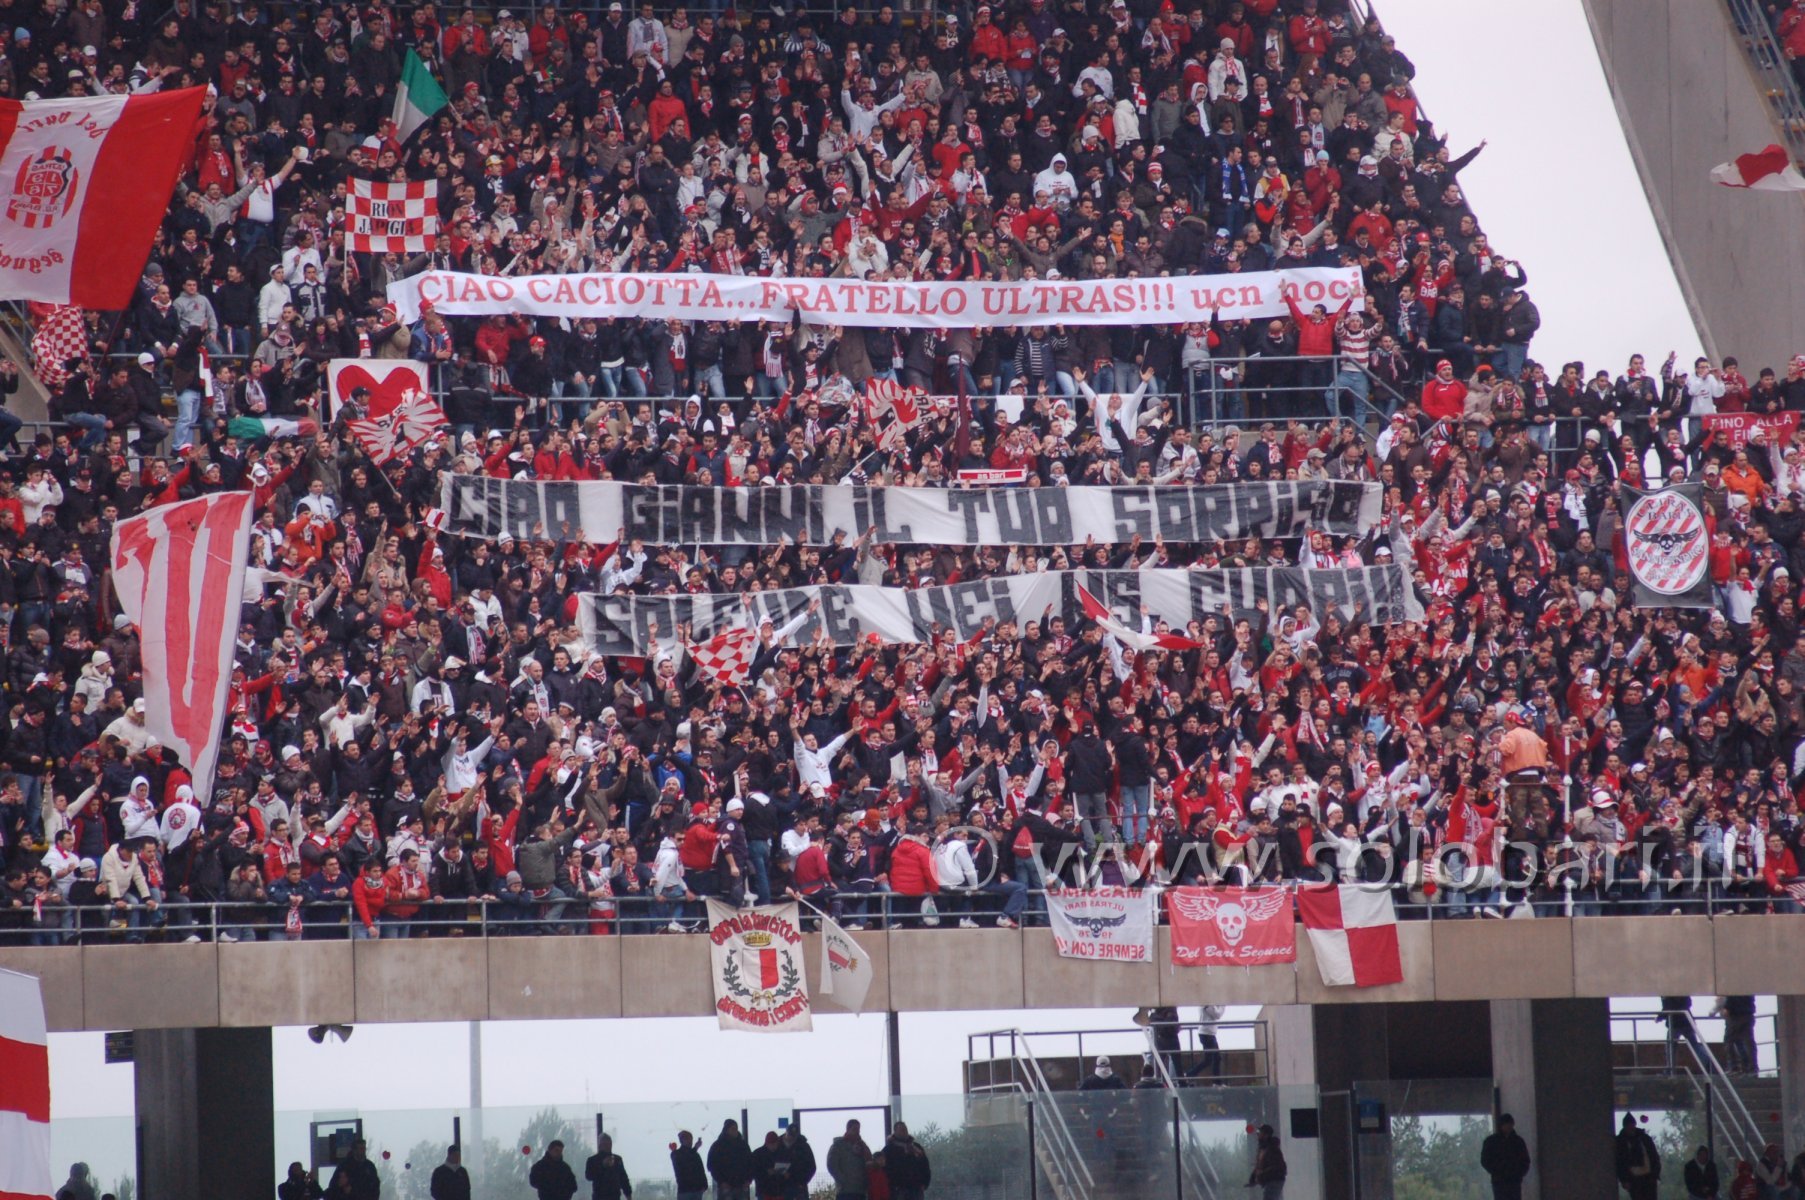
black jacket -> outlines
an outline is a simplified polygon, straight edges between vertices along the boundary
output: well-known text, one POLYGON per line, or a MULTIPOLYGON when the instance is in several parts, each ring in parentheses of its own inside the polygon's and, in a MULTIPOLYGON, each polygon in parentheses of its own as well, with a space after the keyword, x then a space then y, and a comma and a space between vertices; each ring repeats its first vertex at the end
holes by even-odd
POLYGON ((529 1185, 533 1187, 540 1200, 572 1200, 577 1190, 577 1183, 570 1164, 561 1158, 553 1159, 547 1156, 534 1163, 529 1174, 529 1185))
POLYGON ((700 1153, 692 1146, 673 1149, 670 1154, 676 1189, 680 1193, 707 1191, 708 1179, 700 1153))
POLYGON ((632 1193, 630 1177, 624 1167, 624 1162, 618 1155, 610 1154, 605 1156, 598 1152, 587 1159, 584 1178, 592 1184, 592 1200, 630 1200, 632 1193))
POLYGON ((1529 1169, 1531 1160, 1526 1141, 1513 1129, 1508 1132, 1500 1130, 1487 1137, 1482 1144, 1480 1159, 1481 1166, 1494 1181, 1507 1183, 1522 1181, 1529 1169))

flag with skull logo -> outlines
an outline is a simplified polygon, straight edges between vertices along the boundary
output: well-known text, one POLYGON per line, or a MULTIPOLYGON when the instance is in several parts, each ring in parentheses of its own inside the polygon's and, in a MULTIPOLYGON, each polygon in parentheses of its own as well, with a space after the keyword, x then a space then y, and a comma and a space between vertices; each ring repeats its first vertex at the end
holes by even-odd
POLYGON ((1714 603, 1709 565, 1712 533, 1711 523, 1704 505, 1702 483, 1683 483, 1648 492, 1622 485, 1620 496, 1626 556, 1632 579, 1633 604, 1638 607, 1710 608, 1714 603))

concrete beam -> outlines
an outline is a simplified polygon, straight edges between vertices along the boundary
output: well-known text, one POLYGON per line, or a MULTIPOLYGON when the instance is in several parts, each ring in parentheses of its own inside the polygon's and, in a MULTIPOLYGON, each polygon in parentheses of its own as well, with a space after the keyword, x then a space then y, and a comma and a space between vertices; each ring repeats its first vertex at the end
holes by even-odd
MULTIPOLYGON (((1154 965, 1101 964, 1058 958, 1048 930, 901 930, 857 935, 872 956, 876 975, 867 1010, 924 1011, 1140 1006, 1144 1004, 1352 1004, 1633 995, 1805 994, 1805 961, 1792 951, 1805 921, 1789 915, 1720 918, 1662 917, 1406 922, 1398 926, 1406 981, 1379 989, 1323 987, 1308 940, 1300 935, 1298 962, 1259 968, 1174 968, 1168 931, 1160 929, 1154 965)), ((430 939, 371 942, 193 944, 0 950, 0 965, 43 978, 51 1028, 59 1031, 417 1021, 704 1015, 712 1012, 706 939, 674 936, 430 939)), ((818 988, 819 942, 808 934, 804 950, 811 987, 818 988)))

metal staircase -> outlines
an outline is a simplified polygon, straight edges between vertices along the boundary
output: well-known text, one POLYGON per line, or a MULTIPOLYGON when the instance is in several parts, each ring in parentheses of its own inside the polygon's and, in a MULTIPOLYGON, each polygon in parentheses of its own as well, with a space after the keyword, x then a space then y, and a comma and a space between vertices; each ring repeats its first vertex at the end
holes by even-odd
POLYGON ((1629 1062, 1618 1061, 1618 1072, 1629 1077, 1668 1077, 1684 1084, 1689 1099, 1709 1116, 1720 1160, 1756 1162, 1769 1142, 1784 1144, 1780 1080, 1775 1076, 1729 1074, 1699 1027, 1698 1019, 1688 1016, 1693 1036, 1669 1036, 1667 1015, 1657 1012, 1616 1012, 1611 1013, 1613 1028, 1627 1023, 1632 1037, 1616 1039, 1620 1051, 1627 1050, 1629 1062))

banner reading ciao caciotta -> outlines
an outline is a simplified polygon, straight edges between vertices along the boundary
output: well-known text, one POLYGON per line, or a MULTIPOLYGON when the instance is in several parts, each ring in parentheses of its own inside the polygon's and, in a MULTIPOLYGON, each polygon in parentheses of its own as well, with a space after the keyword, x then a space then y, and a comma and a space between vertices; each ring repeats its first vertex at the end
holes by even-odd
POLYGON ((430 270, 389 284, 388 297, 405 320, 413 321, 426 301, 444 316, 511 314, 528 316, 785 322, 796 311, 809 323, 867 327, 934 328, 949 326, 1014 327, 1047 324, 1086 325, 1133 323, 1175 324, 1209 320, 1214 313, 1226 319, 1284 316, 1288 312, 1282 289, 1293 288, 1302 307, 1323 304, 1332 311, 1362 293, 1360 272, 1353 268, 1310 268, 1294 270, 1164 278, 998 282, 930 282, 680 274, 592 273, 507 277, 430 270))

